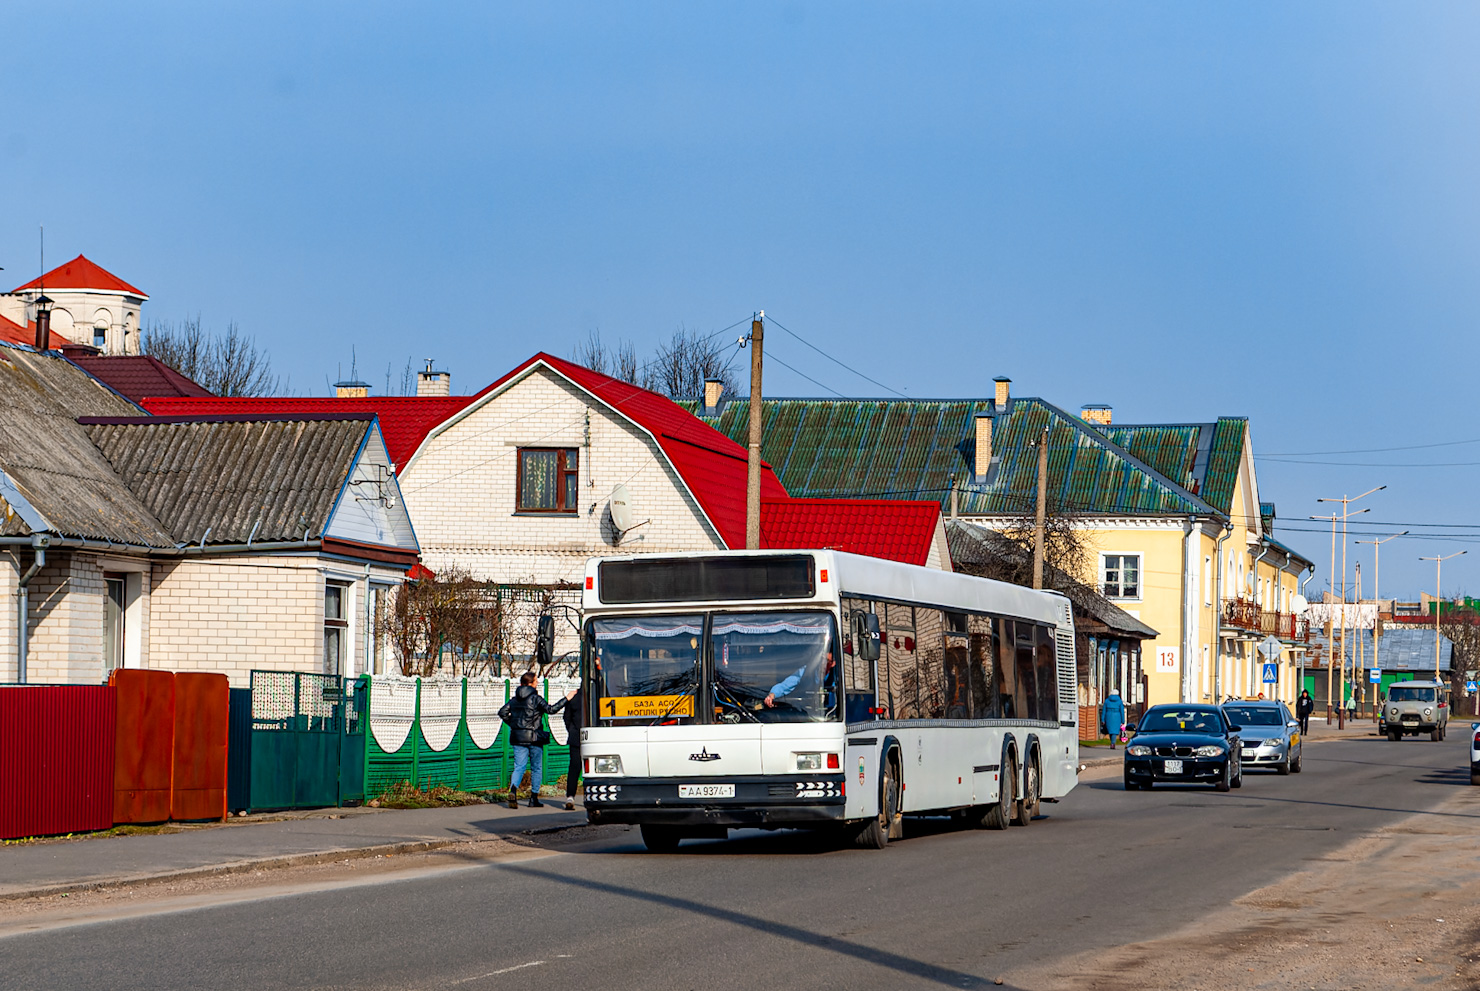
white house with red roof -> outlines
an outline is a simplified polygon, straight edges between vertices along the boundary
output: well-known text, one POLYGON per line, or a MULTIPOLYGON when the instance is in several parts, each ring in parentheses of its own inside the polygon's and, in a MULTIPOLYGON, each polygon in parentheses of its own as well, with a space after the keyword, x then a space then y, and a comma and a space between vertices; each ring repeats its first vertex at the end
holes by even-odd
POLYGON ((51 301, 51 346, 61 346, 63 342, 93 347, 108 355, 131 355, 140 353, 140 310, 148 295, 80 254, 75 258, 0 296, 0 335, 14 343, 34 344, 34 324, 37 301, 43 295, 51 301))
MULTIPOLYGON (((225 414, 277 415, 374 412, 379 420, 426 566, 436 572, 455 565, 484 580, 568 589, 572 605, 580 600, 576 588, 590 556, 614 553, 670 553, 745 547, 746 450, 665 397, 540 352, 473 396, 382 398, 145 398, 142 403, 154 415, 225 414), (612 510, 614 498, 626 500, 625 529, 619 528, 612 510)), ((950 568, 942 516, 936 502, 833 500, 791 500, 769 465, 762 465, 762 544, 778 548, 831 547, 934 567, 950 568)))

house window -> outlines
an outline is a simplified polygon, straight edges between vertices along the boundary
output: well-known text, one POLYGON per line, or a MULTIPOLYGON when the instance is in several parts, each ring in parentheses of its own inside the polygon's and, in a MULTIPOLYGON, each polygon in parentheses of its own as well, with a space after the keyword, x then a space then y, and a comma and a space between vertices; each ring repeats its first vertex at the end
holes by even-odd
POLYGON ((104 626, 104 659, 105 673, 124 667, 125 647, 125 617, 126 597, 125 576, 105 575, 104 626))
POLYGON ((371 603, 371 630, 368 638, 371 652, 369 667, 370 674, 387 674, 388 644, 390 632, 389 627, 392 616, 392 588, 384 585, 372 585, 370 589, 371 603))
POLYGON ((519 452, 516 512, 576 513, 578 505, 578 450, 574 448, 521 448, 519 452))
POLYGON ((1140 555, 1106 555, 1103 559, 1103 594, 1108 598, 1140 598, 1140 555))
POLYGON ((347 607, 348 591, 347 586, 329 583, 325 587, 323 674, 337 676, 344 673, 343 667, 347 635, 347 607))

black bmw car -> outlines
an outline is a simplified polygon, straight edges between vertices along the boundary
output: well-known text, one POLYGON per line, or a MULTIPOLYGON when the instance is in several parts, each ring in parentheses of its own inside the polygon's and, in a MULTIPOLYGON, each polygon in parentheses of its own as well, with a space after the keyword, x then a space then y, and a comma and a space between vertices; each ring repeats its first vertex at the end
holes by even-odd
POLYGON ((1198 783, 1212 784, 1220 792, 1242 785, 1240 726, 1230 723, 1219 708, 1211 705, 1170 705, 1155 705, 1146 712, 1125 752, 1124 767, 1124 788, 1149 790, 1154 782, 1187 784, 1198 783))

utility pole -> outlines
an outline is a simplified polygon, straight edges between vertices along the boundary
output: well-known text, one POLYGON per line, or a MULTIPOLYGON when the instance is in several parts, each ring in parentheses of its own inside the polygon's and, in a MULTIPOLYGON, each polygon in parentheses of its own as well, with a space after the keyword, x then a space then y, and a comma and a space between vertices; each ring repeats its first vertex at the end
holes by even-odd
MULTIPOLYGON (((1332 718, 1332 691, 1333 687, 1332 666, 1335 645, 1332 621, 1328 612, 1325 628, 1327 684, 1327 708, 1326 721, 1329 728, 1332 718)), ((1330 517, 1311 517, 1311 519, 1330 520, 1332 524, 1331 565, 1328 574, 1333 598, 1335 591, 1335 565, 1336 523, 1339 518, 1335 513, 1330 517)))
MULTIPOLYGON (((1344 496, 1339 498, 1318 498, 1317 502, 1340 502, 1344 508, 1340 517, 1342 524, 1342 584, 1341 659, 1340 694, 1344 703, 1346 692, 1346 603, 1347 595, 1346 570, 1347 521, 1349 517, 1370 511, 1370 507, 1354 512, 1349 509, 1350 504, 1387 487, 1383 485, 1369 490, 1355 497, 1344 496)), ((1344 726, 1344 715, 1338 707, 1338 726, 1344 726)))
POLYGON ((1435 609, 1435 682, 1442 682, 1440 670, 1440 647, 1441 643, 1440 622, 1442 599, 1441 570, 1443 561, 1465 554, 1468 551, 1462 550, 1449 555, 1429 557, 1421 557, 1420 560, 1432 560, 1436 562, 1436 596, 1434 605, 1435 609))
POLYGON ((746 507, 746 550, 758 550, 760 543, 760 475, 762 432, 762 401, 763 311, 759 311, 753 318, 749 342, 751 349, 751 385, 749 401, 749 424, 746 507))
POLYGON ((1038 444, 1037 487, 1034 538, 1033 575, 1033 589, 1043 589, 1045 526, 1046 528, 1046 506, 1049 428, 1045 424, 1038 444))
MULTIPOLYGON (((1372 667, 1381 669, 1379 660, 1381 628, 1380 609, 1380 548, 1383 543, 1409 534, 1408 530, 1393 535, 1368 541, 1360 540, 1354 542, 1358 544, 1371 543, 1374 547, 1374 600, 1378 610, 1374 620, 1373 637, 1374 650, 1372 667)), ((1380 711, 1378 707, 1378 690, 1374 688, 1373 708, 1374 722, 1380 722, 1380 711)))

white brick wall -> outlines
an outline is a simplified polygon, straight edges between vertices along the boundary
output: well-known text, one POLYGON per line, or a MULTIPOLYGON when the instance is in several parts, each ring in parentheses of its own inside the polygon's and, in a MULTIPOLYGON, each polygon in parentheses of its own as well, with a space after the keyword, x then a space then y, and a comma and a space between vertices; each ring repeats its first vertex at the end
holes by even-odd
POLYGON ((224 559, 188 559, 155 563, 152 577, 149 667, 168 670, 215 671, 227 674, 233 687, 249 687, 251 669, 318 671, 322 669, 323 576, 318 559, 262 556, 224 559))
MULTIPOLYGON (((29 586, 30 635, 27 667, 28 681, 35 683, 102 683, 105 679, 103 664, 104 604, 103 571, 95 554, 54 550, 49 552, 47 565, 32 580, 29 586)), ((12 645, 7 666, 14 672, 15 651, 12 645)))
POLYGON ((428 567, 435 571, 455 562, 477 577, 505 581, 580 581, 587 558, 597 554, 699 551, 723 548, 721 542, 652 439, 635 426, 546 369, 537 369, 430 441, 401 475, 400 484, 428 567), (517 452, 520 446, 580 448, 580 511, 573 517, 516 516, 517 452), (618 483, 627 485, 636 522, 649 521, 615 544, 607 516, 608 498, 618 483))
POLYGON ((18 561, 31 553, 27 550, 18 555, 12 548, 0 552, 0 683, 14 682, 17 678, 16 663, 16 619, 18 579, 22 569, 18 561))

